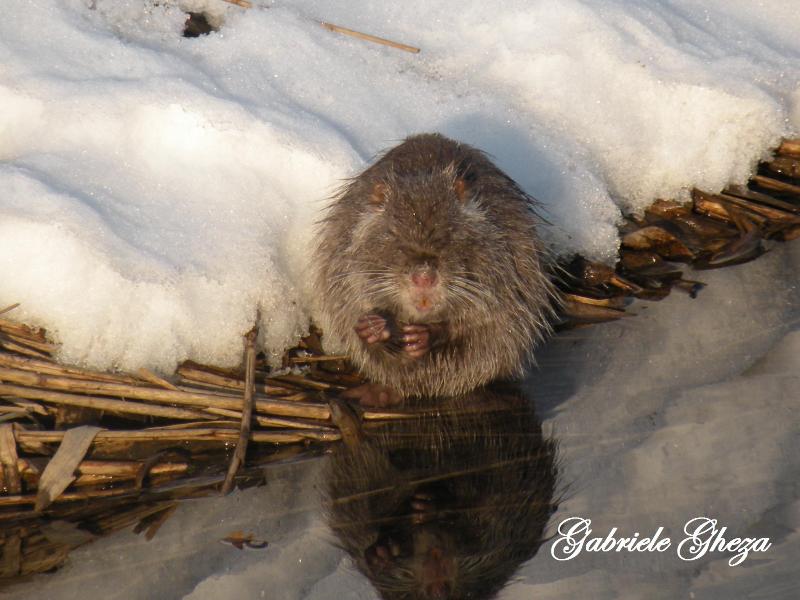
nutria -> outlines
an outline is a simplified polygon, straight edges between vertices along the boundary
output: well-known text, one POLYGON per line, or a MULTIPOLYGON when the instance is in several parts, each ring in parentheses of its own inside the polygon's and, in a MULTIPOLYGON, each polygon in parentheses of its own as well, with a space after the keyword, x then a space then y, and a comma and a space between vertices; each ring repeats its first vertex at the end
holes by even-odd
POLYGON ((400 396, 447 396, 465 393, 492 380, 519 375, 527 363, 533 346, 548 332, 554 287, 546 276, 542 246, 535 230, 540 221, 535 212, 535 201, 478 150, 435 133, 411 136, 345 185, 334 198, 320 224, 315 292, 321 302, 322 328, 345 349, 361 372, 370 380, 395 390, 400 396))
POLYGON ((428 401, 434 409, 369 430, 337 447, 326 465, 324 490, 327 520, 337 542, 351 557, 356 568, 368 578, 383 599, 390 600, 461 598, 490 599, 507 583, 522 563, 534 557, 546 537, 547 525, 560 500, 556 441, 544 435, 532 403, 517 391, 482 388, 463 396, 428 401))

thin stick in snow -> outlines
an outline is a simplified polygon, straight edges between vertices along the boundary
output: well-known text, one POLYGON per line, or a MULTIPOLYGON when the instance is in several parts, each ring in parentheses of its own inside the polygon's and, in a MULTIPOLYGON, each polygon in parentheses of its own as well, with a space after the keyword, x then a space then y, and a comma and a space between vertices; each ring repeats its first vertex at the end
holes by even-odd
POLYGON ((419 53, 420 49, 418 48, 360 32, 329 23, 321 21, 320 25, 330 31, 340 33, 375 43, 385 45, 411 53, 419 53))

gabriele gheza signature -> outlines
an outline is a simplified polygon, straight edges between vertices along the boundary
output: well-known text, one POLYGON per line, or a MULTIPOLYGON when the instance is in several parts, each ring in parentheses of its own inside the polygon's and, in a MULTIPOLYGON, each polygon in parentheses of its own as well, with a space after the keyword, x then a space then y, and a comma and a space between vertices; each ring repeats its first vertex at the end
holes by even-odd
MULTIPOLYGON (((642 538, 637 531, 632 537, 617 537, 617 527, 612 528, 605 537, 592 537, 591 519, 579 517, 571 517, 561 521, 551 547, 551 554, 554 559, 564 561, 574 558, 583 551, 590 552, 665 552, 674 546, 670 537, 663 536, 664 527, 659 527, 652 536, 642 538)), ((750 552, 765 552, 772 546, 769 538, 730 537, 727 533, 727 527, 718 527, 717 520, 706 517, 696 517, 686 523, 683 530, 685 535, 674 547, 679 559, 686 561, 693 561, 713 553, 732 553, 728 563, 732 567, 741 564, 747 557, 750 552)))

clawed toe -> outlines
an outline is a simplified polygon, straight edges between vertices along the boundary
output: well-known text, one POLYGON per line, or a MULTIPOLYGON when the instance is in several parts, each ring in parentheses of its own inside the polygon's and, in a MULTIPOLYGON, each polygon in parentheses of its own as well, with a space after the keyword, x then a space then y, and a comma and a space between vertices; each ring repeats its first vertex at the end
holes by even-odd
POLYGON ((387 322, 385 318, 375 314, 370 314, 360 318, 355 326, 355 330, 358 336, 366 343, 371 345, 378 342, 387 341, 390 337, 390 332, 387 326, 387 322))
POLYGON ((408 325, 403 327, 403 334, 400 339, 403 345, 402 347, 407 356, 415 359, 420 358, 426 354, 430 349, 430 329, 425 325, 408 325))

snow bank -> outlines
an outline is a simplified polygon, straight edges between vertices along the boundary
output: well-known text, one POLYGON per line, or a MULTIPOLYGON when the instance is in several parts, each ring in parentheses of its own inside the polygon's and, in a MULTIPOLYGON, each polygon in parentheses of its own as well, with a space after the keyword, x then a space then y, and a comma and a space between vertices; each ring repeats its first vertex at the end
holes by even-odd
POLYGON ((261 307, 265 347, 277 354, 308 322, 307 259, 316 211, 340 181, 364 167, 375 153, 414 132, 436 130, 486 149, 525 189, 543 202, 552 225, 544 234, 555 250, 612 262, 618 246, 614 225, 622 210, 640 210, 658 196, 678 196, 694 185, 714 190, 731 181, 744 181, 757 160, 784 135, 800 129, 798 73, 800 15, 784 2, 701 1, 571 0, 502 3, 409 1, 402 4, 300 1, 245 11, 213 0, 183 0, 183 8, 210 8, 223 24, 220 32, 192 40, 179 36, 185 16, 176 3, 141 0, 44 0, 6 8, 0 33, 0 305, 22 302, 14 317, 47 327, 62 347, 62 359, 101 368, 146 366, 166 371, 188 358, 229 365, 239 361, 240 339, 261 307), (333 34, 318 26, 321 19, 419 46, 424 52, 414 55, 333 34))

